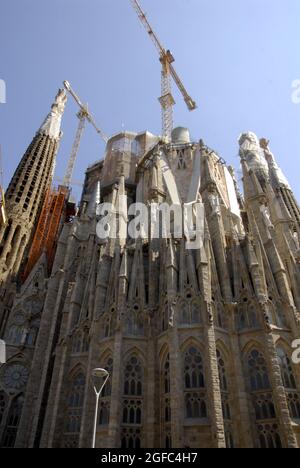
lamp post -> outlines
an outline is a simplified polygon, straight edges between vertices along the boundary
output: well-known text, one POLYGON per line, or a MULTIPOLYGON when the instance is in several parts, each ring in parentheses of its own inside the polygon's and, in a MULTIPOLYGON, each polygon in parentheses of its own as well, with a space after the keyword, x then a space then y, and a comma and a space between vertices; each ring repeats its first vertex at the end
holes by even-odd
POLYGON ((97 368, 92 371, 92 376, 91 374, 93 386, 96 396, 96 400, 95 417, 94 422, 93 441, 92 448, 95 448, 96 443, 96 439, 97 425, 98 415, 99 399, 103 389, 106 384, 109 377, 110 376, 108 371, 104 369, 100 368, 97 368))

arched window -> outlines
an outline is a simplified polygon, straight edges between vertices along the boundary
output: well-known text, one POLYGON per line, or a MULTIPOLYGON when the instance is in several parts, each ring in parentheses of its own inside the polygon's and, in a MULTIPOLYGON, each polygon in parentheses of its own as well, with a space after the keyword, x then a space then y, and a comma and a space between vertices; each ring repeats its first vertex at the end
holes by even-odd
POLYGON ((70 388, 69 393, 67 400, 67 409, 66 430, 64 439, 64 443, 66 447, 74 446, 78 446, 79 442, 79 437, 81 426, 82 415, 84 399, 85 387, 85 377, 83 373, 79 372, 72 380, 70 384, 70 388))
POLYGON ((279 433, 279 429, 277 424, 261 424, 258 426, 259 438, 260 448, 265 449, 281 449, 282 447, 281 439, 279 433))
POLYGON ((280 437, 277 424, 276 423, 276 414, 272 391, 268 373, 267 365, 264 356, 258 350, 252 350, 248 357, 248 368, 250 384, 250 388, 257 427, 260 448, 277 448, 281 447, 280 437), (274 423, 270 424, 273 419, 274 423))
POLYGON ((253 304, 248 304, 248 299, 244 298, 243 303, 239 306, 238 317, 238 330, 253 329, 258 328, 259 324, 257 317, 257 310, 255 305, 253 304))
POLYGON ((138 306, 134 306, 133 310, 128 310, 127 312, 126 325, 126 334, 134 336, 144 336, 144 332, 143 317, 141 312, 138 306))
POLYGON ((88 352, 89 348, 89 334, 88 330, 84 330, 82 331, 78 331, 73 335, 72 342, 72 353, 75 354, 79 354, 88 352))
MULTIPOLYGON (((167 438, 171 432, 171 407, 170 394, 171 390, 170 375, 170 357, 168 353, 162 363, 161 374, 161 405, 160 403, 161 411, 161 438, 162 446, 166 448, 166 443, 167 439, 169 444, 171 444, 171 440, 167 438)), ((168 444, 168 449, 172 446, 168 444)))
POLYGON ((263 355, 256 350, 254 350, 249 354, 248 361, 248 365, 250 380, 251 391, 268 390, 271 388, 269 379, 268 375, 267 366, 263 355))
POLYGON ((0 393, 0 425, 1 425, 4 413, 6 409, 7 401, 7 396, 2 390, 0 393))
POLYGON ((163 368, 163 382, 164 394, 169 394, 170 392, 170 361, 169 354, 168 354, 165 360, 163 368))
POLYGON ((222 406, 223 418, 224 418, 226 446, 228 448, 234 448, 233 442, 232 427, 231 421, 231 417, 230 398, 228 381, 225 363, 225 359, 224 358, 219 350, 217 350, 218 368, 219 377, 221 394, 222 406))
POLYGON ((139 359, 134 355, 130 357, 125 366, 124 375, 124 391, 122 407, 122 426, 121 443, 123 448, 139 448, 141 445, 141 435, 143 411, 143 380, 144 376, 143 367, 139 359))
POLYGON ((107 338, 110 336, 110 319, 108 316, 105 321, 104 330, 104 337, 107 338))
POLYGON ((83 332, 82 347, 82 352, 85 353, 89 351, 89 332, 86 328, 83 332))
POLYGON ((273 297, 269 297, 270 318, 271 323, 275 325, 280 328, 286 328, 287 324, 285 314, 283 310, 282 305, 274 300, 273 297))
POLYGON ((102 397, 106 397, 111 396, 111 386, 113 370, 113 360, 110 356, 110 358, 108 358, 104 367, 109 373, 110 376, 102 392, 102 397))
POLYGON ((30 346, 34 346, 35 345, 38 332, 38 328, 34 327, 31 327, 28 332, 26 338, 26 345, 30 346))
POLYGON ((121 438, 121 448, 126 449, 132 449, 137 448, 135 449, 141 448, 141 438, 142 436, 141 429, 137 428, 124 428, 122 429, 121 438))
POLYGON ((142 396, 142 381, 143 377, 142 366, 139 360, 133 355, 128 362, 125 368, 124 394, 124 395, 137 396, 142 396))
POLYGON ((296 381, 295 379, 291 361, 285 352, 282 348, 277 348, 278 360, 281 372, 283 384, 285 389, 291 418, 296 419, 300 419, 300 403, 299 394, 297 391, 296 381))
POLYGON ((110 410, 111 397, 112 387, 111 385, 113 372, 113 360, 110 356, 106 361, 106 363, 103 367, 108 371, 109 375, 109 379, 108 379, 106 384, 102 391, 101 396, 100 402, 99 419, 99 424, 101 425, 105 425, 109 424, 110 410))
POLYGON ((193 346, 186 351, 184 359, 184 371, 185 389, 196 389, 205 387, 204 378, 203 367, 203 363, 201 353, 193 346))
POLYGON ((8 343, 12 345, 18 345, 23 343, 26 338, 26 333, 27 331, 26 326, 22 325, 12 325, 9 331, 8 339, 8 343))
POLYGON ((281 372, 283 383, 285 388, 288 389, 297 389, 291 362, 284 350, 281 348, 277 348, 277 350, 278 360, 281 372))
POLYGON ((225 421, 230 421, 231 419, 231 414, 229 402, 229 393, 227 377, 226 373, 225 362, 219 350, 217 350, 218 368, 220 384, 222 403, 223 417, 225 421))
POLYGON ((76 332, 73 337, 72 340, 72 353, 75 354, 80 353, 81 351, 82 337, 80 332, 76 332))
POLYGON ((21 417, 23 406, 24 401, 24 397, 22 394, 15 397, 12 402, 9 411, 6 423, 6 426, 3 435, 2 448, 13 448, 15 444, 18 428, 21 417))
POLYGON ((99 425, 108 425, 109 423, 110 410, 110 406, 109 402, 103 401, 100 402, 99 417, 99 425))
POLYGON ((179 304, 179 321, 180 325, 189 325, 189 326, 193 325, 197 325, 202 323, 202 320, 200 304, 195 300, 192 300, 192 298, 191 294, 187 294, 187 298, 179 304))
POLYGON ((185 396, 186 418, 206 418, 207 416, 205 384, 203 362, 200 351, 196 347, 192 346, 184 353, 184 372, 185 392, 185 396))

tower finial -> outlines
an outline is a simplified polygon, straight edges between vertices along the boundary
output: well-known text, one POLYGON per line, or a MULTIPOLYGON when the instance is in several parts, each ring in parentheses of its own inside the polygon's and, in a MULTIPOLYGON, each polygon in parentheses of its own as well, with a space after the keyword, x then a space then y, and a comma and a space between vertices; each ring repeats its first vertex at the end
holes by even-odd
POLYGON ((51 107, 51 110, 38 132, 38 134, 44 135, 57 140, 60 138, 61 130, 61 122, 67 100, 67 95, 65 89, 59 89, 54 102, 51 107))

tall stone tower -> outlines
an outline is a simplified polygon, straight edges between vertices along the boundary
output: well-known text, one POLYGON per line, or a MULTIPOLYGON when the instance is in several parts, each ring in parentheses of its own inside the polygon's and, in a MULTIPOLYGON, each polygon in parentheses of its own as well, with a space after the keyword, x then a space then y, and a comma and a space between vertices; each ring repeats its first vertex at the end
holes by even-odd
POLYGON ((0 229, 0 286, 9 277, 13 277, 18 273, 25 250, 32 236, 41 207, 47 191, 50 187, 54 169, 55 159, 58 149, 61 136, 61 121, 67 98, 64 90, 59 90, 51 109, 51 111, 38 131, 19 164, 6 192, 6 207, 8 215, 8 224, 0 229))
POLYGON ((276 187, 271 166, 256 136, 249 132, 240 136, 239 143, 243 173, 244 197, 239 193, 233 172, 216 152, 202 142, 192 142, 187 129, 175 129, 169 144, 148 133, 140 135, 125 132, 112 138, 107 145, 105 159, 88 168, 79 213, 72 223, 65 224, 62 230, 51 275, 45 280, 42 258, 24 286, 24 294, 17 297, 8 321, 3 328, 3 338, 10 344, 8 362, 0 371, 0 445, 7 447, 91 447, 95 399, 90 377, 94 368, 106 368, 111 376, 100 398, 96 446, 110 448, 295 448, 300 448, 300 367, 292 361, 292 342, 300 337, 300 273, 299 240, 296 222, 276 187), (191 217, 180 215, 179 220, 185 220, 184 229, 180 232, 176 209, 170 215, 170 229, 167 236, 161 235, 167 223, 160 225, 163 212, 171 205, 177 207, 190 206, 191 217), (145 206, 152 214, 139 219, 139 235, 134 239, 130 234, 133 219, 145 206), (103 216, 110 220, 106 238, 99 236, 99 221, 103 222, 103 216))

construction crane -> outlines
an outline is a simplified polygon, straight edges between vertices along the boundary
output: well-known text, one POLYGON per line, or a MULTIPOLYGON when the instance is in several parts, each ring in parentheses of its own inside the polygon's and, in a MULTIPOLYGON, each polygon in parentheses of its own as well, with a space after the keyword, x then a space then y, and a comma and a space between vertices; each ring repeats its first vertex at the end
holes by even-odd
POLYGON ((3 174, 2 155, 2 149, 0 145, 0 227, 7 224, 7 219, 5 201, 4 185, 3 180, 3 174))
POLYGON ((191 111, 195 110, 197 106, 194 100, 189 95, 187 91, 172 64, 175 60, 170 51, 164 48, 151 26, 145 14, 137 0, 130 0, 142 24, 145 28, 159 53, 162 70, 161 82, 162 94, 159 99, 162 109, 162 115, 163 137, 168 141, 170 141, 173 127, 173 107, 175 103, 172 93, 171 78, 174 80, 185 101, 188 108, 191 111))
POLYGON ((79 121, 74 142, 73 145, 66 172, 63 182, 64 186, 68 187, 71 185, 71 181, 74 168, 79 148, 86 121, 90 123, 106 144, 108 142, 108 138, 106 134, 97 126, 93 117, 90 113, 87 106, 83 104, 81 100, 78 96, 74 91, 68 81, 63 82, 65 88, 74 99, 78 105, 80 109, 77 115, 79 121))

